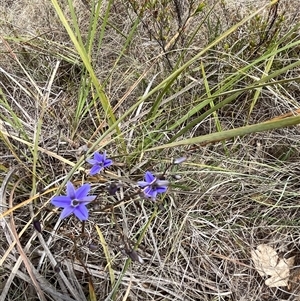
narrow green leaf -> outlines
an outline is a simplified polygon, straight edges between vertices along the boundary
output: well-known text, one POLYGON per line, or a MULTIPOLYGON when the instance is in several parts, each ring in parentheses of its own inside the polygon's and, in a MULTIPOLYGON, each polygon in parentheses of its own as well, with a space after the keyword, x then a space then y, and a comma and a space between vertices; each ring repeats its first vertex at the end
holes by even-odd
POLYGON ((300 122, 300 116, 294 116, 279 120, 269 121, 253 125, 246 126, 225 131, 200 136, 182 140, 180 141, 165 144, 145 150, 146 151, 150 151, 162 149, 175 147, 184 145, 197 144, 206 144, 225 140, 240 136, 244 136, 244 135, 276 129, 299 124, 300 122))
MULTIPOLYGON (((103 109, 109 125, 115 124, 116 119, 109 101, 104 91, 102 86, 97 78, 85 48, 76 37, 69 24, 57 0, 51 0, 52 3, 61 21, 69 35, 72 41, 82 60, 85 67, 88 71, 90 75, 92 83, 95 87, 101 103, 103 109)), ((123 151, 126 151, 126 147, 123 140, 121 132, 117 124, 116 130, 122 145, 123 151)))
POLYGON ((96 224, 96 229, 102 246, 105 256, 107 262, 107 266, 109 271, 110 279, 112 287, 114 286, 115 282, 115 278, 114 271, 111 264, 112 260, 111 259, 107 245, 107 244, 103 235, 99 227, 96 224))

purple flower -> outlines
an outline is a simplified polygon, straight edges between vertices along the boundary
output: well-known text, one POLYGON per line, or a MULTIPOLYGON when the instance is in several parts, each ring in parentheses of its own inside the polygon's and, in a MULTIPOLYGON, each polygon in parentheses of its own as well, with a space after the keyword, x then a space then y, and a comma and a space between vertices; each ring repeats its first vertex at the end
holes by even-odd
POLYGON ((151 172, 147 171, 145 174, 144 179, 146 181, 138 181, 137 183, 143 190, 144 195, 148 198, 150 198, 153 200, 155 200, 158 193, 163 193, 167 191, 167 187, 169 183, 168 181, 164 180, 160 180, 155 177, 151 172))
POLYGON ((66 186, 67 195, 55 196, 50 202, 55 206, 64 208, 59 218, 63 219, 74 213, 80 221, 87 220, 88 218, 88 211, 86 205, 95 199, 96 197, 95 195, 87 196, 91 188, 89 184, 85 184, 80 187, 77 190, 69 180, 66 186))
POLYGON ((105 152, 102 154, 98 153, 100 152, 95 152, 94 154, 94 158, 92 159, 88 159, 87 162, 93 165, 93 166, 90 171, 90 175, 94 175, 98 173, 103 169, 112 165, 113 161, 109 159, 106 158, 106 152, 105 152))

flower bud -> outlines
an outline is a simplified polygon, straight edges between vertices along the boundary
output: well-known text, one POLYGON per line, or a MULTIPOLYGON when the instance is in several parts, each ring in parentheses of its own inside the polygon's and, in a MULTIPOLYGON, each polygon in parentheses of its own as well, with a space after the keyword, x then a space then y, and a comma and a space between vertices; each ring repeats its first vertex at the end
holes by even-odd
POLYGON ((94 252, 98 250, 99 249, 98 245, 93 244, 89 244, 88 246, 90 250, 94 252))
POLYGON ((116 195, 116 193, 118 189, 118 185, 115 183, 111 183, 108 188, 108 193, 111 195, 116 195))
POLYGON ((33 221, 33 225, 36 231, 39 231, 37 232, 42 233, 42 230, 41 225, 39 220, 35 219, 33 221))
POLYGON ((181 158, 174 159, 173 164, 180 164, 187 160, 187 158, 185 157, 179 157, 181 158))
POLYGON ((172 175, 173 178, 177 180, 180 180, 182 178, 181 175, 175 174, 177 175, 172 175))
POLYGON ((55 272, 58 273, 61 271, 61 265, 59 261, 55 266, 54 269, 55 272))
POLYGON ((138 254, 135 250, 131 250, 131 251, 126 252, 129 257, 130 257, 132 261, 139 262, 141 264, 145 263, 144 262, 144 261, 138 254))

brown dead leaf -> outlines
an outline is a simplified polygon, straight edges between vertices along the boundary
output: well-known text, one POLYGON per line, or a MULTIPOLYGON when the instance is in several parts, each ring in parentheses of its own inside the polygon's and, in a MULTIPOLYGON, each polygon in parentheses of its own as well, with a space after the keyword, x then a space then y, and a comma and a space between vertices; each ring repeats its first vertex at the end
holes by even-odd
POLYGON ((257 247, 257 250, 251 251, 252 260, 257 271, 262 277, 267 276, 272 276, 266 280, 265 283, 267 286, 272 287, 287 286, 290 274, 290 269, 294 264, 294 257, 286 259, 280 259, 278 256, 276 251, 271 247, 264 244, 262 244, 257 247))
POLYGON ((288 283, 290 275, 290 269, 294 264, 294 257, 290 257, 292 258, 284 259, 280 259, 275 269, 275 273, 269 278, 265 281, 265 284, 270 287, 288 286, 288 283))

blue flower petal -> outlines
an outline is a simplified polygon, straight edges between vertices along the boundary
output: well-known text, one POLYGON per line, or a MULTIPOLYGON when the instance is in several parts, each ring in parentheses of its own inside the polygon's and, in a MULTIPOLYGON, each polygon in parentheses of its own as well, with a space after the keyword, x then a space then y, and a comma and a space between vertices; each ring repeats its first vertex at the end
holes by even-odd
POLYGON ((96 197, 97 196, 92 195, 91 196, 87 196, 83 198, 81 198, 80 202, 86 205, 87 204, 94 200, 96 197))
POLYGON ((81 221, 88 219, 88 209, 84 206, 94 200, 96 197, 95 195, 87 196, 91 188, 90 184, 84 184, 75 190, 75 188, 71 182, 67 182, 67 196, 55 196, 50 202, 55 206, 64 208, 61 213, 60 219, 64 219, 74 213, 81 221), (78 200, 79 202, 78 206, 73 206, 72 203, 74 199, 78 200))
POLYGON ((65 208, 64 208, 62 212, 61 213, 60 218, 63 219, 67 217, 73 213, 76 208, 72 207, 73 206, 69 206, 65 208))
POLYGON ((161 186, 160 187, 156 187, 156 192, 159 193, 163 193, 167 191, 167 187, 161 186))
POLYGON ((103 155, 98 152, 95 152, 94 155, 94 159, 99 163, 103 162, 105 159, 103 155))
POLYGON ((153 187, 146 187, 143 191, 146 197, 151 197, 152 198, 153 197, 153 193, 156 192, 151 188, 153 187))
POLYGON ((149 183, 149 184, 153 182, 155 179, 154 175, 152 173, 148 171, 145 173, 145 181, 149 183))
POLYGON ((144 181, 139 181, 137 182, 138 186, 143 187, 141 188, 145 187, 149 185, 149 183, 144 181))
POLYGON ((155 200, 157 196, 157 191, 156 190, 152 190, 150 194, 149 192, 149 196, 153 199, 151 200, 155 200))
POLYGON ((87 159, 86 161, 90 164, 92 165, 97 164, 98 164, 98 161, 94 159, 87 159))
POLYGON ((82 198, 86 197, 89 192, 91 188, 92 187, 88 184, 85 184, 83 185, 76 190, 75 194, 75 198, 80 201, 81 201, 82 198))
POLYGON ((61 207, 66 208, 68 206, 70 206, 72 200, 71 200, 69 196, 56 196, 52 198, 51 203, 52 204, 57 207, 61 207))
POLYGON ((82 220, 81 221, 89 219, 88 218, 88 211, 84 204, 80 204, 75 210, 74 213, 78 219, 82 220))
POLYGON ((99 166, 101 165, 95 165, 91 168, 90 173, 90 175, 94 175, 98 173, 102 170, 103 167, 99 166))
POLYGON ((86 160, 88 163, 93 165, 90 171, 90 175, 94 175, 101 172, 101 170, 113 164, 113 161, 110 159, 106 159, 106 153, 105 150, 103 154, 98 153, 100 152, 95 152, 94 155, 93 159, 90 159, 86 160))
POLYGON ((108 166, 112 165, 113 161, 109 159, 106 159, 103 164, 103 167, 110 167, 108 166))
POLYGON ((67 196, 71 198, 71 199, 75 199, 75 193, 76 193, 74 185, 69 181, 68 181, 66 186, 67 196))

